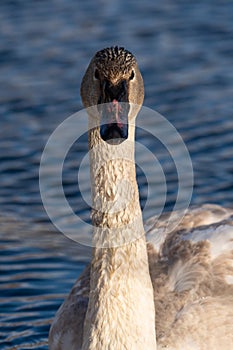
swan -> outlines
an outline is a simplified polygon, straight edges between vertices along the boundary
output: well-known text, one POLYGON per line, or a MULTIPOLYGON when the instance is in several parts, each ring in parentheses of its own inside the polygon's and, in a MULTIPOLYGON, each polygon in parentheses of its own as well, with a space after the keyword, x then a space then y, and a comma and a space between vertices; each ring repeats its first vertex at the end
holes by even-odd
POLYGON ((97 52, 89 64, 81 84, 81 97, 89 119, 89 143, 93 210, 92 214, 93 230, 93 254, 91 263, 83 272, 76 282, 68 296, 57 312, 49 332, 49 350, 145 350, 168 349, 233 350, 233 210, 216 205, 206 204, 199 207, 192 207, 188 209, 183 219, 172 232, 167 233, 165 229, 169 214, 163 214, 159 219, 152 217, 143 225, 136 180, 134 154, 134 137, 135 119, 144 98, 144 89, 143 80, 135 58, 128 50, 120 47, 110 47, 97 52), (128 102, 136 105, 132 108, 121 107, 118 102, 128 102), (106 112, 106 102, 111 113, 106 112))

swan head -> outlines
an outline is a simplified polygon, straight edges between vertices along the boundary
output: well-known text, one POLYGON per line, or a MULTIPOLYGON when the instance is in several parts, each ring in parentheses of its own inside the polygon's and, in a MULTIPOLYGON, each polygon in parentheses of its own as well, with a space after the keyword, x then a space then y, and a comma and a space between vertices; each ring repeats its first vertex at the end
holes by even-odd
POLYGON ((110 143, 114 140, 121 140, 121 142, 128 138, 129 123, 134 123, 134 120, 143 102, 144 96, 144 86, 142 77, 135 58, 129 51, 121 47, 117 46, 103 49, 97 52, 92 59, 84 75, 81 86, 81 95, 84 107, 87 108, 88 114, 92 116, 95 120, 96 126, 98 126, 101 139, 106 142, 110 143))

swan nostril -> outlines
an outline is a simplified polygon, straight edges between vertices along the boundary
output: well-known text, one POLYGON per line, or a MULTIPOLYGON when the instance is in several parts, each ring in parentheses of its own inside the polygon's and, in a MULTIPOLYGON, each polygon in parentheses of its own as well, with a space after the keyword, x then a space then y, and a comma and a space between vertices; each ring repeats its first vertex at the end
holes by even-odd
POLYGON ((119 102, 128 102, 128 89, 127 85, 126 80, 122 80, 117 84, 116 85, 111 83, 109 80, 105 80, 102 84, 102 95, 101 99, 102 103, 108 103, 113 101, 116 100, 119 102))

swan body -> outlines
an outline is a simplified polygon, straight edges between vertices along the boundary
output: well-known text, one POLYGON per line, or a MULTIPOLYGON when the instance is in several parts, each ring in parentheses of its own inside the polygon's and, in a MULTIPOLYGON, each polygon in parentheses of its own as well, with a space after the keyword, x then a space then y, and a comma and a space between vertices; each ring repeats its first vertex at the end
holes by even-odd
POLYGON ((152 217, 143 226, 136 180, 134 154, 134 137, 135 119, 143 100, 144 92, 142 78, 135 59, 131 53, 122 48, 115 47, 102 50, 96 53, 85 73, 81 88, 81 96, 89 117, 89 141, 93 210, 92 214, 93 230, 93 254, 92 261, 76 282, 67 298, 58 310, 50 330, 49 339, 49 350, 154 350, 158 349, 177 350, 189 349, 202 350, 231 350, 233 346, 233 211, 216 205, 206 205, 190 208, 180 221, 181 212, 163 214, 160 218, 152 217), (110 102, 111 116, 117 119, 103 124, 101 120, 105 115, 104 104, 102 109, 95 106, 110 102), (117 102, 136 104, 127 110, 127 122, 118 119, 125 117, 117 102), (174 229, 167 233, 167 222, 177 222, 174 229))

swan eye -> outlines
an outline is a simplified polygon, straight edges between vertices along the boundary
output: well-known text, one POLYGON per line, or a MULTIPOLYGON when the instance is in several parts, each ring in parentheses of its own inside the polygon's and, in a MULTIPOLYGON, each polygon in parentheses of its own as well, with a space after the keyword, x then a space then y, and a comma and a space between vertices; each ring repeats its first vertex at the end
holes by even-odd
POLYGON ((96 68, 94 74, 94 79, 96 80, 100 80, 100 77, 99 72, 96 68))
POLYGON ((132 70, 131 75, 130 74, 129 80, 133 80, 135 76, 134 70, 132 70))

